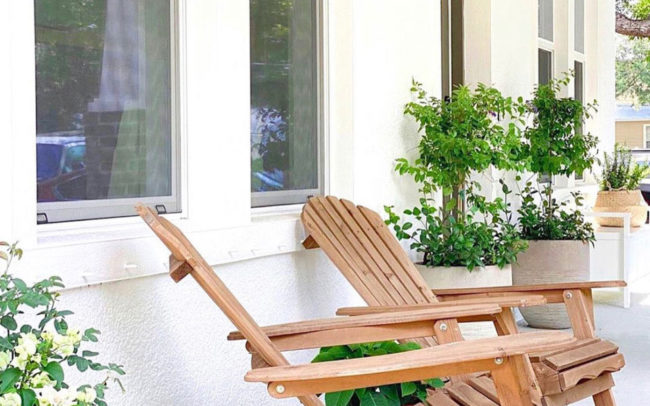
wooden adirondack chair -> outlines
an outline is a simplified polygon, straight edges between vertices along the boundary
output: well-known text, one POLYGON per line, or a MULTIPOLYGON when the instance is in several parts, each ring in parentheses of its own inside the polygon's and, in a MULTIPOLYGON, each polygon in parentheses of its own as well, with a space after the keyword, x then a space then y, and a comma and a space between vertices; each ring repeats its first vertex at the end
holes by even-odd
MULTIPOLYGON (((291 366, 281 352, 337 345, 431 336, 437 321, 453 318, 495 314, 502 311, 497 305, 477 305, 447 306, 436 309, 334 318, 287 324, 261 328, 236 299, 179 229, 147 207, 138 204, 137 209, 139 214, 170 251, 170 275, 177 282, 190 274, 239 330, 230 334, 229 339, 247 339, 247 348, 252 355, 253 370, 246 374, 245 381, 267 383, 270 395, 277 398, 297 397, 305 406, 323 405, 316 394, 373 386, 483 371, 491 371, 495 385, 488 389, 495 391, 503 405, 512 406, 531 405, 527 393, 526 380, 520 380, 518 368, 527 352, 557 349, 576 341, 571 335, 555 332, 538 333, 525 338, 513 336, 455 343, 403 353, 368 358, 291 366)), ((433 394, 431 405, 441 405, 436 399, 440 394, 433 394)))
MULTIPOLYGON (((623 281, 571 283, 551 285, 475 289, 431 290, 390 231, 376 212, 348 201, 329 196, 311 198, 304 207, 301 218, 309 235, 303 244, 308 249, 321 247, 370 307, 338 309, 338 315, 357 315, 383 312, 438 308, 442 306, 474 304, 499 304, 505 311, 493 315, 465 316, 436 321, 434 328, 435 343, 431 338, 423 343, 431 345, 463 341, 457 322, 493 321, 499 335, 518 334, 511 307, 565 303, 572 323, 574 334, 579 341, 558 351, 532 354, 524 366, 533 386, 539 387, 540 392, 531 392, 534 402, 545 406, 566 405, 591 396, 597 406, 616 405, 611 389, 614 385, 611 373, 620 370, 625 364, 616 344, 595 338, 593 307, 591 292, 593 288, 626 286, 623 281)), ((461 377, 444 391, 455 402, 449 405, 492 405, 499 403, 494 397, 488 396, 484 387, 490 381, 485 377, 479 381, 470 377, 461 377)))

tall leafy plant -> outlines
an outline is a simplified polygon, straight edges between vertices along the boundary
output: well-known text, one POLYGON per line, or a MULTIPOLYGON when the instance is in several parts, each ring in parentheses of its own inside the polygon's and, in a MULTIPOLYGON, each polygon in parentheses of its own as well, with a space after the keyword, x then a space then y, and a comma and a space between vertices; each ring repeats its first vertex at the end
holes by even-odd
MULTIPOLYGON (((523 133, 525 141, 521 160, 527 162, 527 169, 539 176, 546 175, 561 175, 568 176, 574 173, 582 173, 591 168, 596 161, 598 138, 583 130, 585 122, 596 110, 596 102, 583 105, 580 101, 560 96, 561 91, 571 82, 571 74, 567 74, 535 89, 532 100, 525 104, 530 124, 525 129, 523 133)), ((574 202, 573 208, 567 203, 558 203, 554 197, 554 191, 552 183, 544 187, 535 187, 529 181, 521 193, 523 205, 519 211, 522 236, 527 239, 577 240, 590 241, 594 238, 592 225, 587 222, 580 210, 583 200, 579 193, 572 194, 574 202)))
POLYGON ((421 83, 414 81, 411 89, 415 100, 406 105, 405 114, 414 118, 419 125, 420 141, 418 147, 419 157, 412 162, 405 158, 398 159, 395 170, 400 174, 413 176, 421 194, 420 205, 404 212, 405 218, 400 217, 389 205, 385 208, 389 216, 386 223, 392 225, 399 239, 411 241, 411 248, 424 254, 424 264, 431 266, 466 266, 469 270, 489 265, 504 266, 514 261, 517 254, 525 248, 515 228, 508 221, 512 214, 507 196, 512 192, 502 183, 504 197, 489 201, 480 193, 480 185, 471 179, 473 174, 482 172, 492 167, 501 170, 517 170, 523 168, 523 163, 518 159, 522 153, 520 128, 523 123, 520 116, 526 111, 522 103, 503 96, 497 89, 479 84, 475 90, 463 86, 456 89, 448 102, 428 96, 421 83), (436 200, 438 192, 442 194, 442 202, 436 200))

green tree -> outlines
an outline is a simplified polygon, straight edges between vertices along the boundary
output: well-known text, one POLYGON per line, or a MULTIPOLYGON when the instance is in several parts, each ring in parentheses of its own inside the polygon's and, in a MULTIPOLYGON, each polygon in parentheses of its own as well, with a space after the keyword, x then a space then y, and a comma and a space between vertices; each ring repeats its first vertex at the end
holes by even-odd
POLYGON ((618 100, 631 103, 638 105, 650 103, 650 38, 639 38, 633 39, 621 37, 618 42, 616 60, 616 96, 618 100))

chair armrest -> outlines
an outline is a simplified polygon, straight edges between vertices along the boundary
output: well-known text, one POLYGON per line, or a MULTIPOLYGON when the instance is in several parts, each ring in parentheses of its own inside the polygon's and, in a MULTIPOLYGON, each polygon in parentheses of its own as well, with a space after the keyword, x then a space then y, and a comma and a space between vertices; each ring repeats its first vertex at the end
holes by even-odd
MULTIPOLYGON (((429 309, 425 308, 414 311, 390 312, 390 314, 373 314, 351 317, 341 317, 275 325, 263 327, 264 333, 271 338, 275 337, 309 333, 321 331, 347 329, 359 327, 384 326, 425 321, 441 320, 459 317, 497 314, 501 312, 501 307, 493 304, 469 304, 462 306, 447 306, 429 309)), ((236 331, 228 334, 228 340, 240 340, 245 338, 240 332, 236 331)))
POLYGON ((541 332, 459 342, 441 345, 429 348, 401 353, 365 358, 301 365, 262 368, 249 371, 245 377, 245 381, 270 383, 268 389, 271 395, 277 398, 282 398, 353 389, 361 387, 378 386, 396 383, 427 379, 438 376, 447 376, 494 370, 507 363, 506 357, 519 356, 532 352, 551 351, 578 341, 569 334, 560 332, 541 332), (501 361, 495 362, 498 357, 501 361))
POLYGON ((433 293, 438 296, 455 296, 481 294, 491 294, 518 293, 527 292, 531 293, 547 291, 567 290, 578 289, 611 288, 618 287, 623 287, 627 286, 627 282, 620 280, 614 281, 602 281, 574 282, 547 284, 513 286, 493 287, 450 289, 433 289, 433 293))
POLYGON ((548 304, 546 298, 541 295, 512 295, 514 296, 492 297, 484 297, 446 301, 438 303, 392 306, 378 306, 348 307, 338 309, 336 314, 339 315, 355 316, 367 314, 397 312, 412 311, 424 309, 441 309, 480 304, 487 305, 496 305, 502 308, 535 306, 548 304))

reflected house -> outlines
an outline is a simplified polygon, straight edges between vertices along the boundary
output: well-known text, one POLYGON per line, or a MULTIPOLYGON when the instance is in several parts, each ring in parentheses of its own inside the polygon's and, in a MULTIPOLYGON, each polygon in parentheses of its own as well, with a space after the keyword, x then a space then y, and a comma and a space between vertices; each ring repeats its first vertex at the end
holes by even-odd
POLYGON ((168 135, 171 121, 170 83, 171 69, 163 64, 146 63, 152 61, 169 59, 170 52, 169 41, 147 41, 148 37, 157 39, 169 37, 169 28, 154 17, 170 13, 164 10, 164 2, 147 2, 144 10, 145 2, 129 0, 108 0, 106 4, 106 28, 101 65, 101 76, 98 97, 89 103, 84 122, 87 147, 88 175, 87 199, 96 199, 169 195, 171 191, 171 155, 171 143, 168 135), (162 10, 151 10, 158 7, 162 10))

